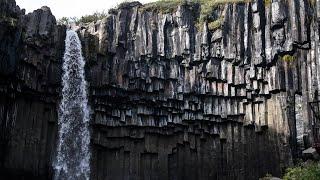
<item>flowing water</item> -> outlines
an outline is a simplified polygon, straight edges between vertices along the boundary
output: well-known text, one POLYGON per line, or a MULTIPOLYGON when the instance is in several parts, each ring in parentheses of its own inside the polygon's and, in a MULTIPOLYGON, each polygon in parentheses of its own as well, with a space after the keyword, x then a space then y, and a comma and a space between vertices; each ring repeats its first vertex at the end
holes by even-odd
POLYGON ((89 123, 89 115, 87 93, 84 71, 85 62, 82 55, 81 44, 77 33, 68 29, 65 42, 65 53, 64 55, 62 85, 63 85, 62 94, 62 100, 60 104, 59 119, 58 118, 59 132, 57 147, 57 155, 53 167, 55 171, 54 179, 59 180, 63 179, 74 180, 85 180, 89 179, 90 173, 90 156, 89 146, 90 142, 89 123))

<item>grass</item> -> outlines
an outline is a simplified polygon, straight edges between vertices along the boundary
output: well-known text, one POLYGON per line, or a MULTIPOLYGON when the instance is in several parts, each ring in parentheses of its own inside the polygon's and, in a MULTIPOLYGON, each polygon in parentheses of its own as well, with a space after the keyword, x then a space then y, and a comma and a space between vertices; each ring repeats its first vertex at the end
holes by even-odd
POLYGON ((252 1, 250 0, 160 0, 155 2, 146 4, 142 7, 139 9, 142 11, 150 11, 165 14, 170 13, 174 13, 172 12, 176 11, 177 7, 183 5, 189 5, 191 9, 195 14, 196 15, 194 16, 199 18, 195 19, 196 23, 196 27, 200 30, 202 29, 204 22, 208 22, 209 31, 210 30, 215 30, 221 26, 224 18, 214 12, 217 10, 220 5, 223 5, 229 3, 247 3, 252 1))
MULTIPOLYGON (((166 14, 175 12, 179 6, 188 6, 193 13, 195 24, 198 30, 202 30, 204 23, 208 23, 208 27, 211 32, 221 27, 223 23, 223 17, 221 14, 217 14, 221 11, 217 11, 220 6, 229 3, 247 3, 253 0, 158 0, 158 1, 146 4, 140 7, 139 11, 145 12, 144 11, 160 13, 161 14, 166 14)), ((99 20, 107 16, 107 13, 103 11, 104 12, 95 12, 95 14, 82 16, 80 19, 62 18, 57 23, 64 24, 70 22, 83 23, 87 23, 99 20)), ((124 7, 132 0, 126 0, 119 4, 118 3, 118 8, 124 7)), ((267 1, 272 1, 270 0, 264 0, 267 1)))
POLYGON ((163 14, 170 13, 174 12, 178 6, 183 4, 183 1, 179 0, 160 0, 152 3, 148 3, 141 7, 140 10, 141 11, 148 11, 155 12, 163 14))

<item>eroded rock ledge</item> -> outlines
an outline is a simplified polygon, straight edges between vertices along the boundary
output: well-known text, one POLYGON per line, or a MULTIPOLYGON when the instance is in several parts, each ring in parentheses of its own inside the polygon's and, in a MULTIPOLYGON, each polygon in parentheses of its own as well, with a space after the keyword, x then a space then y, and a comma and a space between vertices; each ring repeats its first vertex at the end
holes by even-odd
MULTIPOLYGON (((289 166, 298 155, 301 144, 297 143, 297 134, 305 134, 307 144, 312 142, 311 130, 313 117, 307 102, 318 100, 319 74, 319 1, 299 0, 284 1, 274 0, 269 4, 264 4, 265 1, 259 0, 248 3, 222 4, 217 13, 222 17, 222 26, 212 32, 205 23, 202 31, 198 31, 192 18, 194 14, 188 6, 179 6, 175 12, 169 14, 141 11, 141 3, 130 3, 119 7, 103 20, 79 27, 78 31, 82 39, 84 55, 87 62, 87 78, 90 90, 90 102, 92 110, 92 179, 256 179, 268 173, 280 176, 285 167, 289 166)), ((0 22, 1 55, 0 68, 1 77, 0 114, 1 141, 0 164, 5 173, 16 171, 36 177, 51 178, 50 164, 52 160, 55 140, 57 115, 57 105, 59 101, 61 65, 66 27, 56 25, 55 19, 48 8, 44 7, 26 15, 16 7, 14 1, 6 0, 0 11, 6 19, 0 22)))

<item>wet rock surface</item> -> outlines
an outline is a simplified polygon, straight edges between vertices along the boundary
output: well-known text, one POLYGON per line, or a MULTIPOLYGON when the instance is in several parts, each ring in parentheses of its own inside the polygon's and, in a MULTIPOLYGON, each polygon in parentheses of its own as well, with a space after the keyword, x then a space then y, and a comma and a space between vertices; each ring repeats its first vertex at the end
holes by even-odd
MULTIPOLYGON (((82 26, 78 29, 81 39, 86 65, 86 78, 89 83, 92 131, 92 179, 257 179, 268 173, 279 177, 298 155, 296 124, 299 124, 299 138, 303 133, 311 142, 312 114, 307 102, 318 100, 319 78, 319 1, 299 0, 286 1, 274 0, 269 4, 264 4, 265 1, 259 0, 249 3, 223 4, 219 9, 222 20, 222 26, 212 32, 205 24, 202 31, 198 31, 192 17, 195 13, 187 6, 181 6, 174 12, 170 14, 142 11, 138 2, 121 6, 103 20, 82 26)), ((66 27, 56 25, 55 19, 49 8, 45 7, 26 15, 16 7, 14 1, 7 0, 2 3, 11 8, 0 8, 0 14, 18 21, 1 21, 0 36, 0 72, 1 76, 0 115, 1 140, 0 165, 5 173, 20 171, 22 175, 29 174, 34 177, 51 178, 51 163, 54 153, 57 117, 57 105, 60 99, 61 65, 66 27)))
POLYGON ((47 179, 56 141, 57 103, 59 99, 61 75, 61 65, 64 48, 65 28, 56 25, 55 18, 51 13, 50 8, 44 7, 26 15, 20 9, 13 0, 2 0, 0 7, 0 70, 0 159, 0 179, 5 179, 9 178, 18 179, 47 179))

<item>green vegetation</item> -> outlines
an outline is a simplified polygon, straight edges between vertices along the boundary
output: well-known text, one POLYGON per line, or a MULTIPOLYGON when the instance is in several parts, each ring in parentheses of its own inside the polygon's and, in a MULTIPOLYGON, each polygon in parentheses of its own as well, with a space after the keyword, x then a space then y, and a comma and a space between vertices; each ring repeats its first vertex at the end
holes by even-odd
POLYGON ((105 17, 107 17, 107 13, 104 11, 100 12, 96 12, 90 15, 86 15, 81 17, 80 19, 75 17, 64 17, 60 18, 57 22, 59 24, 67 24, 71 22, 75 22, 76 24, 85 23, 95 22, 104 18, 105 17))
POLYGON ((69 22, 69 18, 65 17, 63 17, 57 20, 57 24, 61 24, 60 25, 64 24, 68 24, 69 22))
POLYGON ((291 55, 285 54, 287 55, 282 56, 281 60, 282 59, 284 61, 289 63, 294 61, 295 59, 295 57, 291 55))
POLYGON ((302 165, 292 168, 288 168, 284 177, 282 178, 285 180, 319 180, 320 178, 320 165, 316 163, 308 163, 310 164, 302 165))
MULTIPOLYGON (((67 24, 73 22, 77 24, 95 22, 104 18, 107 17, 108 14, 107 11, 100 11, 102 12, 97 11, 92 14, 82 16, 81 18, 73 17, 64 17, 60 18, 57 22, 59 24, 67 24)), ((116 6, 119 8, 126 6, 126 4, 131 2, 131 0, 124 0, 124 1, 116 6)), ((109 12, 114 13, 115 9, 110 9, 109 12)))
MULTIPOLYGON (((298 166, 292 168, 288 168, 287 167, 286 172, 283 177, 283 180, 320 180, 320 164, 315 162, 310 162, 306 161, 308 162, 300 162, 298 166)), ((273 178, 273 176, 272 175, 268 173, 263 178, 259 178, 259 180, 269 180, 273 178)))
MULTIPOLYGON (((146 4, 140 7, 139 11, 144 11, 155 12, 163 14, 171 13, 175 12, 178 6, 184 5, 188 5, 190 9, 194 13, 194 17, 199 17, 194 19, 196 23, 195 24, 200 31, 203 27, 203 23, 208 23, 208 28, 212 31, 217 29, 222 26, 224 17, 222 16, 218 10, 219 6, 229 3, 247 3, 252 1, 250 0, 158 0, 158 1, 146 4)), ((82 16, 80 19, 74 18, 68 18, 64 17, 58 20, 58 24, 66 24, 70 22, 74 22, 78 24, 81 23, 87 23, 95 21, 102 19, 107 16, 107 13, 103 11, 104 12, 95 12, 95 14, 82 16)), ((130 3, 130 0, 126 0, 117 6, 119 7, 123 7, 130 3)), ((267 1, 272 1, 270 0, 264 0, 267 1)))
POLYGON ((208 29, 211 31, 213 31, 220 28, 222 25, 223 21, 223 17, 220 17, 220 18, 212 22, 209 22, 208 25, 208 29))
POLYGON ((271 6, 272 0, 264 0, 264 6, 269 7, 271 6))
POLYGON ((2 16, 0 16, 0 22, 5 22, 9 24, 9 25, 13 27, 17 26, 17 24, 18 20, 14 18, 10 17, 2 16))
POLYGON ((264 175, 266 176, 262 178, 259 178, 259 180, 270 180, 273 176, 272 175, 268 173, 269 174, 264 175))
POLYGON ((209 30, 217 30, 215 29, 222 27, 223 17, 218 17, 222 15, 219 15, 214 13, 218 8, 221 5, 229 3, 247 3, 252 1, 250 0, 160 0, 155 2, 146 4, 139 10, 144 11, 151 11, 165 14, 174 12, 177 8, 178 6, 183 5, 189 5, 192 9, 196 15, 194 16, 199 18, 194 20, 196 20, 196 26, 199 30, 200 29, 202 28, 204 23, 207 22, 208 24, 209 30))
POLYGON ((171 13, 175 11, 179 5, 188 4, 193 4, 193 2, 190 2, 182 0, 158 0, 158 1, 150 3, 145 4, 144 6, 139 9, 142 11, 146 11, 162 13, 162 14, 171 13))
POLYGON ((199 22, 202 23, 206 21, 211 22, 215 20, 215 16, 214 18, 213 13, 218 7, 218 6, 223 5, 229 3, 247 3, 251 1, 249 0, 196 0, 196 2, 200 4, 200 13, 199 22))
POLYGON ((316 5, 316 0, 309 0, 309 4, 313 7, 317 6, 316 5))
POLYGON ((78 23, 79 23, 79 19, 76 17, 63 17, 57 20, 57 24, 62 25, 62 24, 66 25, 73 22, 78 23))
POLYGON ((122 8, 127 7, 130 3, 134 1, 135 0, 121 0, 123 1, 116 6, 118 8, 122 8))
POLYGON ((86 15, 81 17, 79 20, 80 23, 87 23, 95 21, 95 22, 104 18, 107 17, 107 12, 103 11, 101 12, 95 12, 94 14, 90 15, 86 15))

